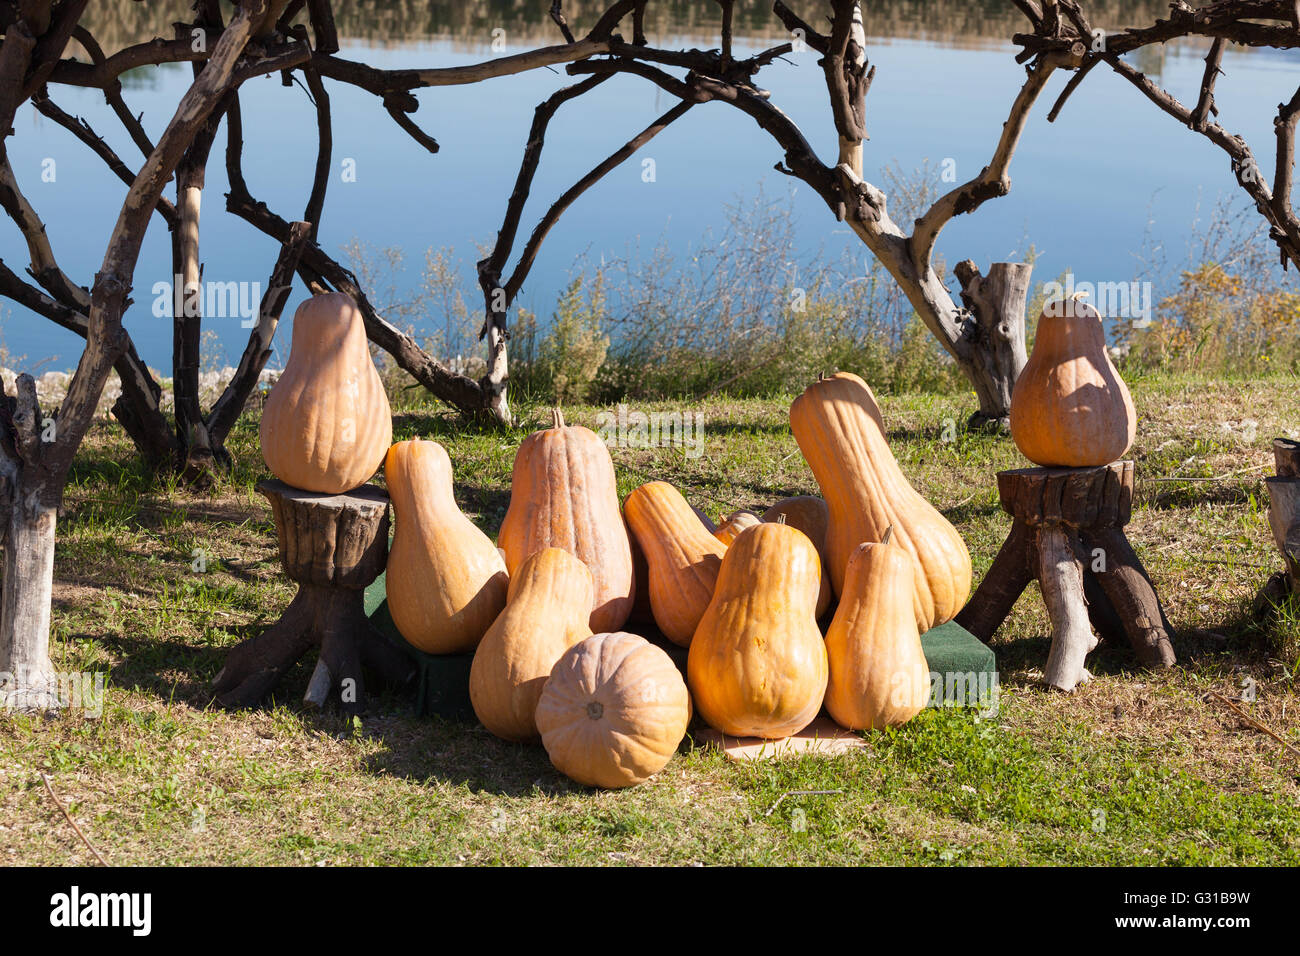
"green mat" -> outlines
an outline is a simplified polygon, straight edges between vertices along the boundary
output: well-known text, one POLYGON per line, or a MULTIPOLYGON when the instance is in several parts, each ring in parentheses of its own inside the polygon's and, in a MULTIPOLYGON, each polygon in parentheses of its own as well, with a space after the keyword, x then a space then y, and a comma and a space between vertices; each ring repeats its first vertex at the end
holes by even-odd
MULTIPOLYGON (((931 672, 934 704, 986 708, 996 706, 998 683, 995 654, 992 650, 955 622, 948 622, 922 635, 922 644, 931 672)), ((388 638, 412 657, 418 670, 415 710, 417 716, 436 715, 450 720, 475 721, 468 691, 469 673, 473 654, 449 655, 429 655, 410 647, 398 633, 389 614, 385 597, 385 575, 381 576, 364 591, 365 610, 374 625, 388 638)), ((686 649, 676 646, 655 633, 646 637, 666 650, 684 674, 686 665, 686 649)))

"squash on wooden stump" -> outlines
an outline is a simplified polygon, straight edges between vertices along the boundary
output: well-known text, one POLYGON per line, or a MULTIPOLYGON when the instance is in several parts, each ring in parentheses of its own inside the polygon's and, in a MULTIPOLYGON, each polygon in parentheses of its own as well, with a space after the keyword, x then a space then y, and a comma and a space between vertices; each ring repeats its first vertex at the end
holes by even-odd
POLYGON ((552 410, 553 427, 531 433, 520 444, 513 467, 510 502, 498 536, 511 575, 532 554, 547 547, 561 547, 585 563, 595 579, 596 595, 589 626, 596 632, 615 631, 627 621, 634 604, 634 570, 628 532, 621 513, 613 464, 607 447, 595 432, 582 426, 566 425, 559 409, 552 410))
POLYGON ((855 549, 848 563, 844 593, 825 638, 829 662, 829 677, 824 706, 836 723, 850 730, 880 729, 905 723, 928 705, 931 688, 929 668, 923 651, 910 593, 914 587, 913 565, 909 555, 889 541, 889 531, 883 543, 863 543, 855 549))
POLYGON ((538 737, 535 713, 543 688, 557 661, 568 648, 592 634, 588 623, 594 599, 594 578, 584 563, 563 549, 546 548, 526 558, 510 581, 506 605, 480 642, 471 665, 469 688, 474 713, 492 734, 510 741, 531 741, 538 737))
POLYGON ((793 434, 825 497, 830 518, 825 541, 833 587, 842 598, 848 559, 861 542, 879 542, 886 529, 892 527, 894 542, 910 554, 914 562, 914 609, 921 632, 952 619, 964 604, 971 586, 971 564, 968 550, 958 531, 910 485, 889 448, 879 408, 866 382, 850 372, 821 377, 793 402, 790 413, 793 434))
POLYGON ((726 546, 710 533, 682 495, 666 481, 652 481, 632 491, 624 502, 624 515, 646 559, 651 609, 657 625, 670 640, 681 646, 688 646, 712 596, 726 546))
POLYGON ((1110 357, 1099 312, 1076 297, 1047 304, 1037 326, 1032 352, 1013 389, 1010 412, 1010 429, 1014 441, 1027 458, 1039 465, 1061 467, 1089 467, 1106 465, 1121 458, 1132 445, 1136 432, 1136 414, 1129 392, 1110 357))
POLYGON ((618 788, 639 784, 664 768, 684 736, 691 717, 690 695, 678 669, 666 652, 637 635, 621 632, 596 634, 577 643, 560 657, 546 682, 536 709, 536 724, 553 765, 571 779, 588 786, 618 788))
POLYGON ((269 395, 260 420, 259 435, 263 457, 272 474, 293 488, 326 494, 342 494, 368 481, 379 468, 392 441, 391 408, 371 355, 361 313, 351 298, 342 292, 316 295, 301 304, 295 313, 289 359, 269 395))
POLYGON ((386 598, 394 626, 411 645, 431 655, 472 651, 505 605, 508 585, 506 567, 493 542, 460 511, 453 496, 452 466, 447 451, 438 443, 417 438, 392 445, 385 460, 385 476, 394 512, 395 532, 387 563, 386 598))
POLYGON ((815 718, 822 704, 828 677, 827 652, 815 615, 821 563, 813 543, 801 532, 780 523, 762 523, 743 531, 725 554, 712 599, 690 645, 687 666, 688 686, 701 717, 714 728, 732 736, 780 739, 798 732, 815 718))

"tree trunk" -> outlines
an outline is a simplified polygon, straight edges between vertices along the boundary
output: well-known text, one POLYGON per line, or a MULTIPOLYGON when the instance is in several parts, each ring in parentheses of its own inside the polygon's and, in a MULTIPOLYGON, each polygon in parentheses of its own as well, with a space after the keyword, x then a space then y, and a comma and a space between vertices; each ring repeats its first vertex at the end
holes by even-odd
POLYGON ((10 482, 0 482, 8 487, 4 563, 3 592, 0 598, 0 708, 28 711, 58 708, 57 684, 49 655, 52 583, 57 507, 48 503, 40 487, 32 488, 20 469, 10 482))
POLYGON ((973 320, 964 327, 969 345, 969 356, 957 362, 973 385, 979 401, 979 408, 970 418, 970 426, 1008 430, 1011 395, 1015 382, 1027 362, 1025 326, 1025 311, 1032 266, 1025 263, 992 263, 988 276, 982 276, 973 261, 967 260, 956 265, 954 273, 962 285, 961 297, 973 320))

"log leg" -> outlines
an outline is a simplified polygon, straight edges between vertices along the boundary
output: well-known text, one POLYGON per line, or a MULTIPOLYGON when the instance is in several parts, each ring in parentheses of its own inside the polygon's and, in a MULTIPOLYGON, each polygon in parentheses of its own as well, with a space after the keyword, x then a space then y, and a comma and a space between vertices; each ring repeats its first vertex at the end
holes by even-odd
MULTIPOLYGON (((1085 598, 1090 622, 1099 638, 1115 645, 1128 640, 1122 620, 1094 574, 1086 567, 1083 574, 1085 598)), ((1089 560, 1090 551, 1085 551, 1084 556, 1085 563, 1089 560)))
POLYGON ((1131 644, 1144 666, 1163 668, 1172 667, 1176 660, 1170 639, 1170 628, 1152 584, 1135 552, 1120 529, 1112 528, 1098 532, 1093 542, 1104 550, 1105 570, 1096 572, 1097 579, 1122 621, 1131 644))
POLYGON ((1098 643, 1089 626, 1084 597, 1083 576, 1076 550, 1077 540, 1074 534, 1060 525, 1043 524, 1038 531, 1039 579, 1043 596, 1053 627, 1052 645, 1044 671, 1044 681, 1051 686, 1069 693, 1091 676, 1084 666, 1086 656, 1098 643))
POLYGON ((324 708, 332 691, 337 691, 337 699, 346 714, 359 714, 365 710, 365 687, 361 664, 360 641, 367 636, 369 624, 364 615, 361 592, 348 590, 325 590, 315 605, 314 627, 320 646, 319 658, 303 701, 311 706, 324 708))
POLYGON ((956 617, 957 623, 986 644, 1010 612, 1019 596, 1035 575, 1031 559, 1033 547, 1033 534, 1024 522, 1015 519, 1010 533, 973 596, 956 617))
POLYGON ((241 643, 230 651, 226 664, 214 680, 213 688, 221 705, 228 708, 251 707, 260 702, 278 682, 283 675, 312 646, 313 601, 306 587, 300 589, 280 619, 266 631, 241 643))

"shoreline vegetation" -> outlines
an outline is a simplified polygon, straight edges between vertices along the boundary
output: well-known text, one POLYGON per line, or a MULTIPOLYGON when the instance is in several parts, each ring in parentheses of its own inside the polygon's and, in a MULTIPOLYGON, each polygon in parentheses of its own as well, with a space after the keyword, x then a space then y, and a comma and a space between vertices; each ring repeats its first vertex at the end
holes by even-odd
MULTIPOLYGON (((971 394, 966 378, 917 317, 897 285, 874 258, 856 259, 847 251, 834 260, 818 250, 795 262, 787 252, 794 245, 792 199, 769 199, 761 194, 728 207, 723 228, 692 243, 695 253, 679 257, 661 240, 654 248, 594 264, 580 256, 548 316, 520 307, 512 317, 509 361, 512 402, 606 404, 650 400, 706 401, 719 397, 769 397, 796 393, 822 370, 855 371, 879 393, 971 394)), ((1211 225, 1176 264, 1161 250, 1142 249, 1139 268, 1125 285, 1142 286, 1150 314, 1107 315, 1106 303, 1090 300, 1105 315, 1112 357, 1126 377, 1171 374, 1213 375, 1233 380, 1300 373, 1300 290, 1277 266, 1261 224, 1242 206, 1223 199, 1206 218, 1211 225)), ((426 250, 422 262, 409 263, 405 249, 373 247, 355 238, 340 250, 379 312, 458 372, 477 378, 484 372, 477 293, 464 282, 473 269, 450 249, 426 250)), ((41 370, 49 363, 7 354, 0 325, 0 374, 9 390, 18 371, 35 373, 41 407, 54 410, 63 398, 71 370, 41 370)), ((203 334, 200 398, 206 408, 233 377, 228 344, 210 327, 203 334)), ((371 346, 394 408, 421 406, 428 394, 384 352, 371 346)), ((900 209, 923 208, 931 199, 932 170, 901 171, 891 167, 885 177, 900 209)), ((1037 318, 1054 288, 1073 288, 1075 277, 1038 275, 1027 299, 1026 320, 1030 347, 1037 318)), ((249 405, 257 407, 288 356, 289 327, 282 324, 249 405)), ((98 406, 105 415, 121 391, 114 371, 98 406)), ((165 410, 171 409, 171 377, 157 370, 165 410)), ((1035 249, 1027 240, 1008 259, 1035 262, 1035 249)))
MULTIPOLYGON (((508 45, 541 45, 560 41, 560 35, 549 16, 550 0, 522 0, 508 6, 483 0, 375 0, 365 3, 345 4, 334 15, 341 39, 391 47, 434 39, 452 39, 456 49, 481 51, 489 46, 494 28, 505 29, 508 45)), ((950 45, 977 46, 1007 45, 1009 36, 1025 27, 1023 14, 1002 0, 879 0, 868 9, 865 23, 869 38, 883 43, 895 39, 945 42, 950 45)), ((720 20, 718 5, 690 0, 670 0, 649 5, 644 26, 651 37, 671 37, 695 44, 716 41, 720 20)), ((152 38, 161 19, 156 4, 133 4, 93 5, 84 20, 109 54, 122 47, 152 38)), ((1089 5, 1089 12, 1097 26, 1108 30, 1147 24, 1169 11, 1165 0, 1100 0, 1089 5)), ((769 41, 785 35, 771 14, 772 0, 738 0, 734 15, 734 30, 739 41, 769 41)), ((564 13, 576 30, 589 25, 606 9, 601 0, 565 0, 564 13)), ((184 19, 189 0, 165 0, 170 19, 184 19)))

